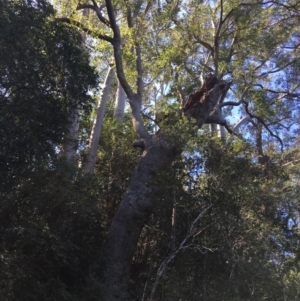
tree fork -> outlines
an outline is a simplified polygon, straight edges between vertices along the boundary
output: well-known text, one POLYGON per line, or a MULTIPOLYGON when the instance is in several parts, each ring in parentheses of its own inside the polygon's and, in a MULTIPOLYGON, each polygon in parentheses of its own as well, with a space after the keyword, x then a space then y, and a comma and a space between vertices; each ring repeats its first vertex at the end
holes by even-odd
MULTIPOLYGON (((134 171, 127 190, 111 223, 107 238, 107 243, 105 247, 106 257, 105 255, 106 265, 104 269, 105 287, 105 291, 101 300, 108 301, 127 301, 127 290, 130 277, 130 268, 139 237, 144 226, 147 222, 151 213, 153 206, 153 202, 151 194, 153 187, 152 181, 159 172, 169 167, 171 164, 182 151, 183 145, 176 145, 169 142, 161 130, 159 133, 147 139, 143 139, 135 142, 133 146, 142 148, 143 152, 141 158, 134 171)), ((205 97, 205 102, 211 102, 215 105, 222 94, 224 87, 216 82, 214 87, 209 91, 205 97)), ((214 105, 207 105, 201 106, 202 123, 197 125, 202 126, 204 122, 213 111, 214 105)))

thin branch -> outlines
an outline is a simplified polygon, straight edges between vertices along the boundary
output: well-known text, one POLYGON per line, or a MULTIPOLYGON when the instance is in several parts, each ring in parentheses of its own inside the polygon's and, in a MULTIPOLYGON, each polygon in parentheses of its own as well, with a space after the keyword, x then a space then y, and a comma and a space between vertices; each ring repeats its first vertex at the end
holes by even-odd
POLYGON ((180 109, 183 109, 184 105, 185 105, 186 101, 184 94, 181 87, 180 87, 178 83, 179 74, 176 70, 174 78, 175 80, 176 88, 176 92, 177 92, 180 103, 180 109))
POLYGON ((207 69, 209 72, 214 73, 214 72, 213 68, 212 68, 206 64, 204 62, 200 61, 200 65, 207 69))
POLYGON ((159 124, 156 119, 154 119, 148 115, 146 114, 142 111, 141 110, 141 115, 146 118, 150 120, 156 124, 159 125, 159 124))
POLYGON ((113 43, 113 38, 108 36, 104 34, 100 34, 96 32, 91 30, 83 25, 83 24, 77 21, 66 17, 61 17, 63 18, 56 18, 56 20, 73 25, 82 30, 86 33, 94 37, 94 38, 98 38, 106 41, 110 43, 113 43))
POLYGON ((177 255, 182 251, 190 247, 190 245, 186 245, 187 241, 193 236, 195 226, 201 217, 203 217, 206 212, 213 206, 211 204, 210 206, 203 210, 197 217, 193 222, 188 231, 185 238, 183 240, 177 250, 175 251, 164 260, 158 269, 157 274, 157 276, 155 282, 151 291, 150 300, 151 301, 152 301, 161 277, 163 276, 166 270, 166 269, 171 262, 173 262, 177 255))
POLYGON ((248 106, 249 106, 248 102, 244 101, 243 102, 244 106, 245 104, 245 109, 248 115, 252 118, 254 118, 258 120, 266 129, 270 134, 271 136, 275 138, 280 142, 281 146, 281 151, 283 151, 283 143, 280 137, 274 134, 273 133, 266 124, 263 119, 249 112, 248 106))
POLYGON ((300 161, 300 160, 295 160, 288 162, 282 165, 282 167, 290 165, 295 166, 295 163, 299 163, 300 161))
POLYGON ((285 97, 289 96, 292 97, 300 97, 300 93, 293 93, 289 91, 277 91, 269 89, 264 88, 262 84, 253 84, 253 86, 257 86, 261 88, 261 89, 274 94, 286 94, 285 97))
POLYGON ((97 6, 96 2, 94 1, 93 0, 94 5, 86 4, 79 4, 76 9, 77 10, 87 9, 91 9, 95 11, 99 20, 104 24, 110 27, 111 27, 109 20, 108 20, 103 16, 101 12, 101 8, 97 6))
POLYGON ((210 44, 200 39, 199 36, 193 35, 195 39, 199 44, 203 46, 208 50, 211 52, 213 58, 215 56, 214 49, 210 44))
POLYGON ((258 77, 262 77, 266 75, 276 73, 281 71, 287 67, 293 64, 298 60, 296 59, 294 60, 293 60, 283 66, 276 69, 271 70, 266 72, 264 72, 259 75, 258 76, 258 77))

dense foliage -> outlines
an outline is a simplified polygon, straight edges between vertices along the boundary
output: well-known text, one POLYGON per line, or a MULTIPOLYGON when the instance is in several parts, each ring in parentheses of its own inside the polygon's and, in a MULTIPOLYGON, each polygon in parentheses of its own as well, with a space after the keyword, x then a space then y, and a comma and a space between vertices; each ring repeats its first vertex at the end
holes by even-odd
POLYGON ((89 64, 88 54, 83 51, 81 35, 76 31, 65 26, 54 20, 53 9, 46 2, 40 1, 29 6, 25 1, 6 1, 0 3, 0 42, 1 46, 0 67, 0 91, 1 113, 0 117, 1 139, 0 161, 1 167, 1 188, 11 187, 11 181, 16 177, 40 164, 48 164, 55 155, 56 149, 61 141, 70 121, 67 117, 74 107, 86 112, 90 111, 93 100, 87 93, 91 87, 95 87, 97 78, 94 70, 89 64))

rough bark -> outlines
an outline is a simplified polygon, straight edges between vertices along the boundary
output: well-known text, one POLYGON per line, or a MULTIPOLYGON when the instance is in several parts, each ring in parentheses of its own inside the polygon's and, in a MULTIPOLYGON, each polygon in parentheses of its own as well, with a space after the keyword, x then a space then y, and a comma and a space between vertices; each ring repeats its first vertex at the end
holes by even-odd
POLYGON ((125 108, 126 95, 119 81, 118 80, 118 85, 116 95, 115 105, 114 112, 114 118, 119 122, 123 121, 125 108))
POLYGON ((98 155, 97 154, 100 135, 103 123, 106 106, 109 96, 111 86, 114 76, 115 72, 115 68, 109 68, 103 87, 102 93, 97 110, 97 113, 94 122, 89 142, 88 151, 84 165, 84 172, 86 173, 93 174, 98 155))
POLYGON ((140 161, 136 167, 133 174, 128 188, 116 213, 110 227, 108 235, 108 242, 106 250, 107 265, 105 270, 106 290, 102 300, 107 301, 122 300, 127 300, 127 291, 130 274, 130 269, 137 242, 143 227, 147 222, 152 209, 153 203, 151 196, 151 181, 159 171, 169 166, 175 158, 178 153, 174 146, 170 145, 162 135, 154 135, 151 140, 147 141, 140 161))

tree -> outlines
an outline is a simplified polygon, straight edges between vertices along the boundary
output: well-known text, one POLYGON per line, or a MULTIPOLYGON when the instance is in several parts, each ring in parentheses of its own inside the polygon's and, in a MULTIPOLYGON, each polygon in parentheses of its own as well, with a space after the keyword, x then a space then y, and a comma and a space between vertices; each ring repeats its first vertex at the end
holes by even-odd
POLYGON ((72 118, 66 117, 76 110, 81 109, 83 113, 91 110, 93 99, 87 93, 91 88, 95 87, 97 79, 94 69, 89 65, 87 53, 83 53, 80 47, 81 35, 72 29, 52 19, 54 11, 46 2, 38 1, 36 9, 24 1, 4 2, 0 5, 1 21, 1 45, 0 74, 1 78, 0 87, 1 115, 0 119, 1 127, 1 188, 12 187, 13 183, 6 182, 6 180, 12 181, 16 176, 48 163, 54 158, 70 123, 74 120, 75 114, 72 118))
POLYGON ((114 68, 109 68, 106 79, 105 80, 101 97, 99 101, 99 105, 98 105, 96 117, 95 116, 93 127, 90 138, 88 153, 85 160, 84 167, 85 172, 88 173, 93 174, 95 166, 97 159, 97 154, 100 135, 104 117, 106 106, 108 99, 111 86, 115 71, 114 72, 114 68))
MULTIPOLYGON (((201 68, 204 74, 208 71, 215 74, 209 77, 204 77, 202 85, 198 91, 191 95, 183 110, 187 117, 196 119, 198 127, 202 127, 204 123, 218 123, 227 127, 226 121, 222 116, 222 108, 244 105, 246 114, 255 121, 262 124, 271 135, 281 142, 280 138, 271 130, 262 117, 252 113, 248 103, 252 98, 257 108, 268 101, 266 93, 271 91, 258 81, 266 82, 266 78, 294 63, 293 59, 286 62, 277 59, 279 55, 274 52, 278 46, 288 42, 290 37, 280 18, 276 21, 275 26, 269 27, 275 13, 280 17, 284 15, 284 8, 274 5, 268 6, 254 1, 248 4, 240 3, 224 3, 220 1, 213 7, 208 4, 203 4, 182 8, 180 16, 179 11, 179 3, 155 7, 153 13, 157 8, 157 13, 152 14, 155 23, 162 24, 164 20, 164 13, 169 15, 173 23, 178 29, 172 37, 172 45, 164 35, 162 39, 165 51, 160 52, 162 62, 168 62, 174 70, 179 61, 184 61, 184 53, 174 53, 174 41, 177 32, 181 30, 187 33, 187 39, 179 42, 181 46, 184 42, 191 47, 197 47, 194 56, 198 55, 201 68), (224 102, 225 97, 230 86, 235 90, 237 101, 232 102, 224 102), (260 45, 260 52, 255 53, 251 50, 260 45), (249 75, 244 78, 242 70, 247 70, 249 75), (270 68, 266 67, 271 61, 275 63, 270 68), (199 16, 203 17, 202 22, 197 21, 199 16), (229 75, 233 80, 224 80, 229 75), (245 23, 250 30, 245 29, 245 23)), ((143 72, 142 63, 141 45, 145 40, 137 38, 132 38, 132 44, 128 47, 134 47, 136 56, 137 92, 134 92, 125 75, 121 50, 121 32, 115 17, 116 8, 122 14, 122 7, 114 6, 110 1, 106 1, 106 10, 108 19, 104 19, 102 11, 95 2, 89 7, 96 11, 101 23, 105 25, 105 29, 111 29, 113 35, 97 35, 101 38, 111 43, 113 47, 118 78, 129 100, 133 118, 133 127, 139 139, 133 146, 143 148, 143 154, 131 177, 131 181, 113 220, 108 233, 108 242, 106 248, 108 261, 105 273, 108 289, 103 300, 125 300, 130 272, 130 267, 136 245, 144 224, 146 223, 153 207, 153 200, 150 195, 152 187, 148 183, 152 181, 154 176, 172 163, 181 151, 189 136, 186 129, 180 137, 177 132, 176 140, 170 136, 167 126, 163 127, 151 137, 145 127, 140 114, 142 107, 143 83, 142 76, 143 72)), ((143 8, 136 2, 132 7, 128 4, 127 9, 123 14, 127 16, 129 28, 134 29, 137 36, 141 33, 139 26, 134 27, 132 11, 143 8)), ((187 54, 187 63, 193 58, 193 54, 187 54)), ((179 125, 180 121, 177 116, 175 123, 179 125)), ((78 5, 77 10, 84 7, 78 5)), ((287 98, 290 92, 286 91, 287 98)), ((149 9, 147 5, 145 12, 149 9)))
POLYGON ((78 284, 84 282, 89 268, 93 261, 88 261, 94 251, 98 249, 101 241, 102 213, 98 206, 98 188, 93 180, 82 176, 80 170, 59 157, 64 137, 74 119, 70 117, 70 111, 81 110, 80 122, 90 112, 94 102, 88 92, 97 86, 97 75, 94 68, 90 66, 88 52, 82 45, 81 35, 75 30, 55 20, 53 8, 44 1, 1 1, 0 6, 0 101, 1 105, 0 122, 0 176, 1 182, 0 194, 1 198, 0 207, 0 300, 72 300, 79 299, 77 288, 78 284))

